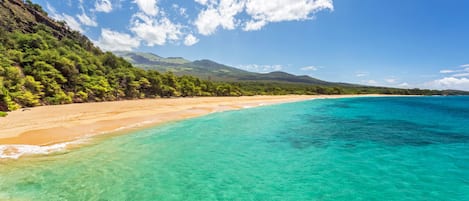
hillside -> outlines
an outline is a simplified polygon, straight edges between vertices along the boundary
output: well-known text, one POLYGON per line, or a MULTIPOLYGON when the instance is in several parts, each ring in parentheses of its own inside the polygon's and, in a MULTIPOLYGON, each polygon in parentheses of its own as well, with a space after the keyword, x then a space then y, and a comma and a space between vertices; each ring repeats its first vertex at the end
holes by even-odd
POLYGON ((124 58, 135 66, 145 69, 153 69, 162 72, 166 72, 170 71, 178 75, 191 75, 203 79, 218 81, 243 82, 275 82, 301 84, 311 84, 329 86, 355 86, 350 84, 328 82, 306 76, 298 76, 283 72, 257 73, 247 71, 221 64, 215 62, 210 60, 198 60, 192 62, 180 57, 176 57, 164 58, 151 53, 121 51, 113 53, 124 58))

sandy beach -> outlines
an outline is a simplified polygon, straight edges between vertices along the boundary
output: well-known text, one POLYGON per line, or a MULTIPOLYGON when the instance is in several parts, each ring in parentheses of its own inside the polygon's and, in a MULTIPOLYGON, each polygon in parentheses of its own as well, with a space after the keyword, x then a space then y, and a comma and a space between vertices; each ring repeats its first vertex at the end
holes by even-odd
MULTIPOLYGON (((50 146, 55 144, 67 142, 98 135, 156 125, 167 122, 196 117, 215 112, 240 109, 272 104, 300 101, 318 98, 336 98, 353 97, 358 95, 339 95, 335 96, 331 95, 288 95, 284 96, 259 96, 237 97, 208 97, 134 100, 122 101, 46 106, 31 108, 10 112, 6 118, 0 118, 0 146, 13 145, 19 145, 50 146)), ((368 96, 378 96, 376 95, 365 95, 368 96)))

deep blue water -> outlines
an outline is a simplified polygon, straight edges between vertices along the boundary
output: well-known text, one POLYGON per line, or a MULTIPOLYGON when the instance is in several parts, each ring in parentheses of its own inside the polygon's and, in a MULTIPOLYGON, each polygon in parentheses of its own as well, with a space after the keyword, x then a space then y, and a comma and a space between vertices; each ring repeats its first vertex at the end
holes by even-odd
POLYGON ((212 114, 204 117, 177 122, 107 139, 79 149, 47 156, 24 158, 16 161, 0 162, 0 199, 27 200, 295 200, 469 200, 469 97, 377 97, 367 98, 326 99, 261 107, 250 109, 212 114))

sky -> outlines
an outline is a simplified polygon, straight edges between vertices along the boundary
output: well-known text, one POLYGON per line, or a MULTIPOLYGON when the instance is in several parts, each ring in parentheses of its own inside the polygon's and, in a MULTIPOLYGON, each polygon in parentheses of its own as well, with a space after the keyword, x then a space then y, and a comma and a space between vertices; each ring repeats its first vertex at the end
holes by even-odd
POLYGON ((231 66, 255 72, 283 71, 299 75, 307 75, 327 81, 406 88, 454 89, 469 90, 469 1, 465 0, 304 0, 185 0, 181 1, 169 0, 32 0, 40 5, 55 19, 64 21, 72 28, 84 34, 103 50, 125 50, 155 53, 163 57, 180 56, 190 60, 208 59, 231 66))

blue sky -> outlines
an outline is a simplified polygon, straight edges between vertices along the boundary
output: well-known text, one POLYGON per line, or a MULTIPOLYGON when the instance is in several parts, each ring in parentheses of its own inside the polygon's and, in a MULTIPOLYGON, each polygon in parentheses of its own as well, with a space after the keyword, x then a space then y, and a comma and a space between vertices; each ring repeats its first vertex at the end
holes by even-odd
POLYGON ((296 74, 305 74, 317 78, 330 81, 408 88, 456 89, 469 90, 469 1, 463 0, 353 0, 187 0, 181 1, 157 0, 32 0, 44 7, 51 17, 66 21, 71 28, 78 30, 89 37, 92 41, 104 50, 128 50, 150 52, 163 56, 181 56, 190 60, 207 59, 251 71, 264 72, 280 70, 296 74))

